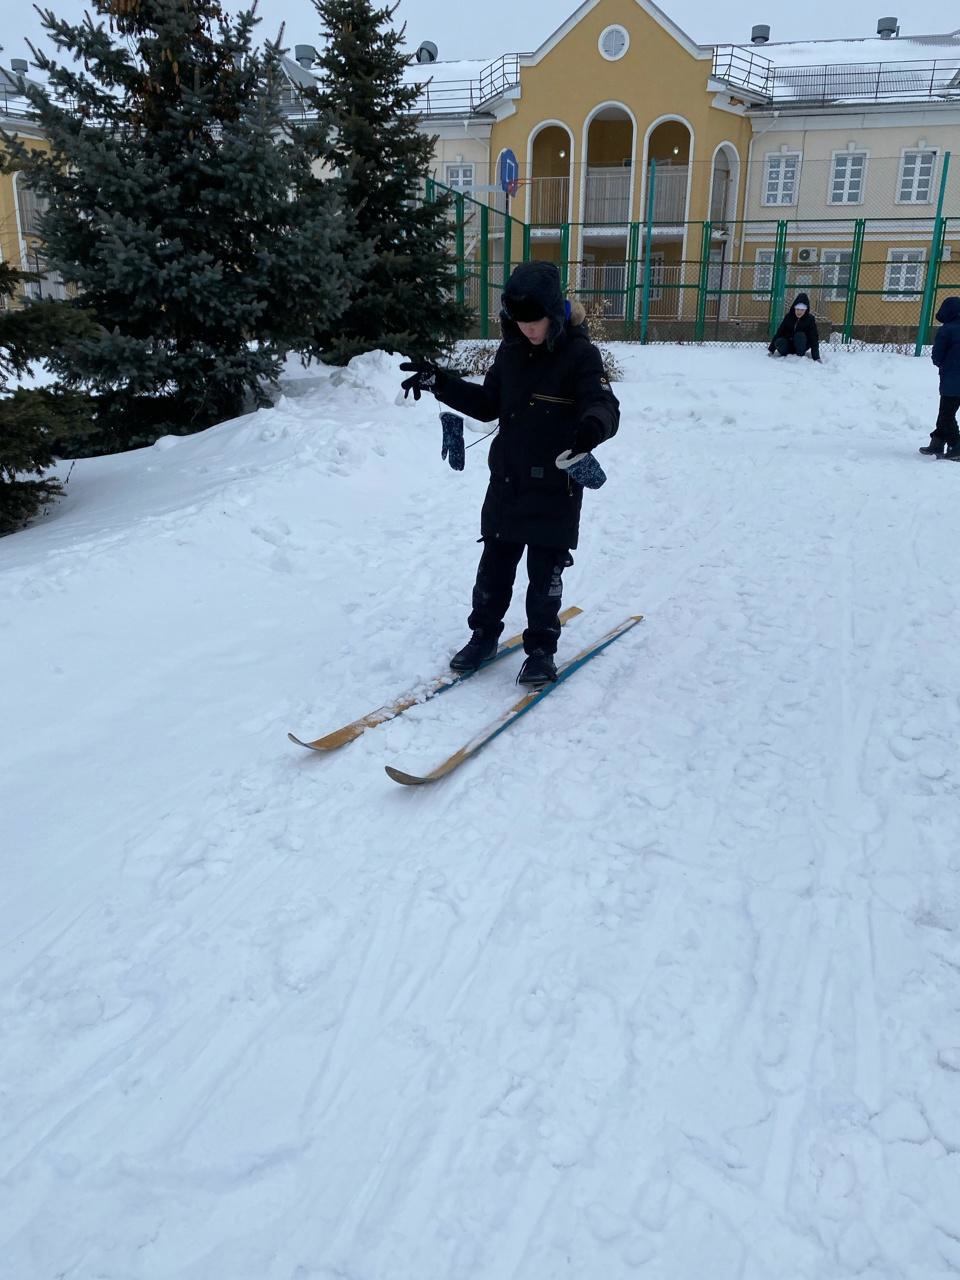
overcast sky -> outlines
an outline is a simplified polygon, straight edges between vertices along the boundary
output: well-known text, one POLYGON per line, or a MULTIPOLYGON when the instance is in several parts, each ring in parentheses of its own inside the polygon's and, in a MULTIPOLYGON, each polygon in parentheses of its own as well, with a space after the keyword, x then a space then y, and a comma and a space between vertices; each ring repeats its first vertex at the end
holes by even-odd
MULTIPOLYGON (((950 6, 941 0, 865 0, 801 0, 794 4, 761 0, 662 0, 661 8, 698 43, 748 42, 752 25, 759 22, 770 24, 772 41, 874 36, 879 16, 900 16, 903 34, 940 34, 960 24, 960 10, 953 24, 949 21, 950 6)), ((406 21, 408 42, 413 49, 427 38, 438 45, 441 59, 495 58, 504 53, 533 50, 577 8, 575 0, 473 0, 459 5, 455 0, 401 0, 396 21, 406 21)), ((319 22, 311 0, 260 0, 263 33, 273 35, 281 22, 286 22, 286 44, 318 43, 319 22)), ((7 66, 11 57, 29 57, 24 38, 42 39, 42 28, 33 7, 22 0, 4 0, 0 17, 0 59, 7 66)), ((75 20, 86 10, 83 0, 45 0, 59 17, 75 20)), ((227 0, 228 7, 239 8, 238 0, 227 0)))

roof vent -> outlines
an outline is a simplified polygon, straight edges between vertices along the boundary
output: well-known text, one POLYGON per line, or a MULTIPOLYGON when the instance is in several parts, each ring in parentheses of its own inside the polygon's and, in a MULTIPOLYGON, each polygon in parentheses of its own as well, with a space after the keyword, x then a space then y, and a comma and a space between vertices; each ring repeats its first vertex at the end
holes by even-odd
POLYGON ((429 41, 425 41, 419 47, 416 52, 416 61, 419 63, 432 63, 437 61, 438 55, 438 49, 437 45, 429 41))
POLYGON ((751 34, 751 42, 756 45, 761 45, 767 43, 770 38, 770 29, 769 25, 760 24, 753 26, 751 34))
POLYGON ((318 56, 316 48, 309 45, 295 45, 295 60, 304 70, 308 70, 312 67, 318 56))
POLYGON ((11 70, 18 75, 25 75, 28 70, 28 61, 21 58, 13 58, 10 63, 11 70))
POLYGON ((884 39, 888 39, 899 35, 899 26, 897 17, 883 17, 878 20, 877 27, 877 35, 884 39))

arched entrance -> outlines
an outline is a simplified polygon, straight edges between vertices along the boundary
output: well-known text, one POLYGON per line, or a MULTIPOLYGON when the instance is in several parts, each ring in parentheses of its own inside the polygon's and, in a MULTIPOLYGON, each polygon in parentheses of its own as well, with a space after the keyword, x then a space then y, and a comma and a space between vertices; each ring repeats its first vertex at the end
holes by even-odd
POLYGON ((556 121, 542 124, 531 136, 528 145, 528 167, 527 222, 534 227, 558 227, 571 221, 571 176, 573 159, 573 138, 567 127, 556 121))

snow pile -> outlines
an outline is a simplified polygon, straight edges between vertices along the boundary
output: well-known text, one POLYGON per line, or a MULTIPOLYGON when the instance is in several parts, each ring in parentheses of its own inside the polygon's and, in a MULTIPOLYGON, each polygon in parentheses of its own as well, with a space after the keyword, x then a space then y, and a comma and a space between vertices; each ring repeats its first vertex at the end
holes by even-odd
MULTIPOLYGON (((437 405, 397 401, 398 359, 374 354, 342 371, 292 369, 277 407, 136 453, 77 464, 64 502, 31 530, 0 542, 0 643, 3 659, 3 892, 0 897, 0 1131, 4 1273, 21 1280, 357 1280, 627 1278, 650 1280, 945 1280, 960 1270, 960 1035, 956 1014, 960 943, 958 545, 960 467, 917 457, 936 410, 930 362, 864 352, 812 363, 768 360, 763 349, 621 348, 623 429, 600 453, 609 483, 586 498, 583 538, 564 596, 586 610, 564 633, 561 657, 639 609, 647 619, 451 779, 423 792, 395 787, 382 767, 430 768, 516 698, 510 660, 325 759, 296 750, 284 734, 327 731, 438 672, 464 637, 485 473, 482 445, 456 474, 441 460, 437 405)), ((508 624, 523 625, 520 591, 508 624)))

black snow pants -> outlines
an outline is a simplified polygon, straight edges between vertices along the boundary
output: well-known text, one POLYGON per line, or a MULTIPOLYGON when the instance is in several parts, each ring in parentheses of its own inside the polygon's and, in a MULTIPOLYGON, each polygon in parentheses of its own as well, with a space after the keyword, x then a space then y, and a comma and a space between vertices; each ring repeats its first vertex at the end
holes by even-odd
POLYGON ((954 447, 960 445, 960 428, 957 421, 957 413, 960 408, 960 396, 951 396, 941 395, 938 417, 932 438, 954 447))
MULTIPOLYGON (((571 561, 568 550, 531 545, 527 547, 528 587, 526 597, 527 627, 522 636, 527 655, 538 649, 555 655, 561 630, 559 617, 562 601, 562 572, 571 561)), ((503 629, 503 620, 510 603, 517 569, 525 544, 489 539, 484 545, 472 597, 472 611, 469 616, 468 627, 498 638, 503 629)))
POLYGON ((803 357, 808 349, 808 343, 806 335, 799 331, 794 334, 793 338, 783 337, 778 338, 775 343, 775 348, 778 354, 782 356, 793 354, 803 357))

